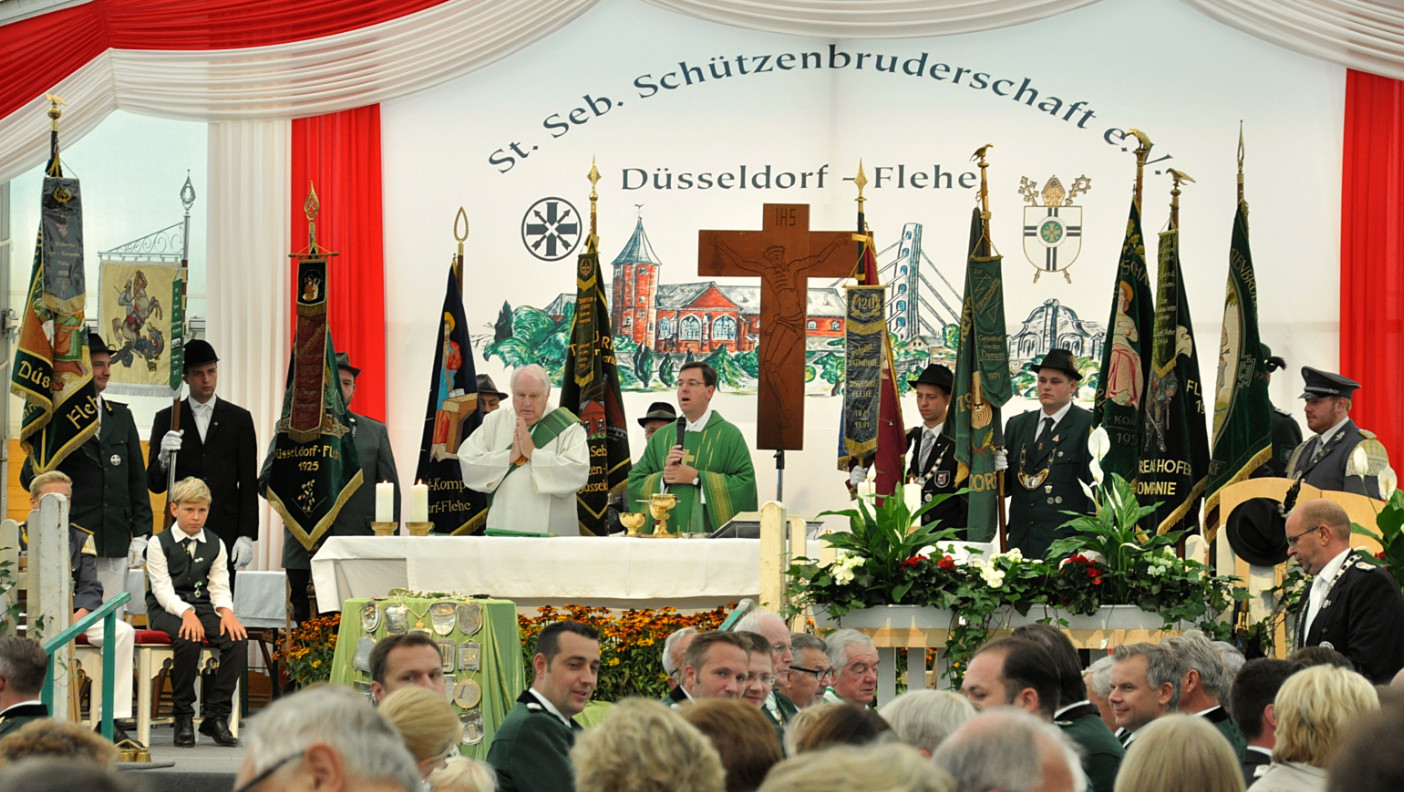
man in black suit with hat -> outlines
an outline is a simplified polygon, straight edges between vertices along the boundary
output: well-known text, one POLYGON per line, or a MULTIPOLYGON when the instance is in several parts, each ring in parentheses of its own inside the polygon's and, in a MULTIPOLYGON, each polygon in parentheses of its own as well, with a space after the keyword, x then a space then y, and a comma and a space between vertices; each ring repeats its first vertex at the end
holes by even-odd
POLYGON ((1029 368, 1037 374, 1037 393, 1042 410, 1022 413, 1009 419, 1005 432, 1006 450, 997 456, 996 468, 1005 471, 1005 489, 1010 498, 1008 522, 1010 548, 1020 548, 1026 556, 1041 558, 1055 539, 1071 535, 1071 530, 1061 528, 1071 517, 1063 512, 1090 513, 1094 507, 1083 492, 1080 482, 1091 483, 1089 442, 1093 422, 1092 413, 1071 403, 1081 377, 1070 350, 1057 348, 1049 351, 1039 363, 1030 363, 1029 368))
MULTIPOLYGON (((923 424, 909 429, 906 436, 908 459, 906 474, 908 484, 921 486, 923 503, 930 502, 935 495, 956 492, 960 487, 956 484, 957 467, 953 439, 943 433, 954 378, 948 367, 930 363, 917 378, 908 380, 916 392, 917 405, 923 424)), ((939 526, 945 528, 960 528, 963 534, 967 524, 968 503, 965 496, 949 498, 923 515, 923 525, 939 520, 939 526)))
MULTIPOLYGON (((1272 456, 1266 464, 1271 475, 1280 477, 1287 476, 1287 465, 1293 450, 1303 442, 1301 430, 1297 422, 1289 413, 1271 404, 1271 418, 1272 456)), ((1286 362, 1282 357, 1273 355, 1268 344, 1260 344, 1262 356, 1270 381, 1272 372, 1286 368, 1286 362)))
POLYGON ((481 374, 476 375, 478 394, 478 403, 479 409, 484 416, 499 409, 502 401, 510 398, 509 394, 499 390, 489 375, 481 374))
POLYGON ((1303 366, 1305 410, 1308 427, 1316 435, 1296 448, 1288 465, 1288 475, 1323 490, 1352 492, 1378 499, 1381 495, 1378 477, 1388 466, 1387 451, 1372 432, 1358 428, 1348 416, 1354 391, 1360 387, 1359 383, 1337 374, 1303 366), (1363 450, 1363 458, 1353 452, 1358 448, 1363 450))
POLYGON ((172 432, 170 406, 154 415, 147 468, 149 490, 156 493, 166 492, 171 477, 177 480, 193 477, 203 480, 211 491, 210 513, 205 527, 211 529, 228 548, 231 590, 234 570, 247 567, 253 561, 253 542, 258 538, 257 439, 250 412, 215 396, 218 377, 218 358, 211 344, 198 338, 185 343, 184 377, 190 395, 180 403, 180 430, 172 432), (170 468, 173 459, 175 468, 173 477, 170 468))
POLYGON ((645 445, 657 429, 667 424, 674 423, 677 419, 676 413, 672 404, 667 402, 655 402, 650 405, 648 412, 638 420, 639 425, 644 429, 645 445))
MULTIPOLYGON (((99 334, 90 332, 88 336, 95 388, 99 396, 99 432, 63 460, 57 469, 72 478, 70 523, 92 533, 97 556, 97 577, 109 598, 125 590, 127 568, 139 568, 144 564, 147 542, 152 532, 153 518, 139 436, 131 411, 125 404, 111 401, 103 395, 111 376, 111 351, 99 334)), ((32 458, 26 457, 21 470, 20 483, 27 490, 34 477, 32 458)), ((124 607, 117 611, 119 617, 126 611, 124 607)))

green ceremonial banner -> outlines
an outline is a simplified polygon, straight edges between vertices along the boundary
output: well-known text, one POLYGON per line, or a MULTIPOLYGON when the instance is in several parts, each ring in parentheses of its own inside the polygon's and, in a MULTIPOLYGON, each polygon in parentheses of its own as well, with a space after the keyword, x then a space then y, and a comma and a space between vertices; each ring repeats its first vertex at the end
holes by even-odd
POLYGON ((858 286, 846 287, 845 361, 843 407, 838 469, 846 471, 851 464, 861 464, 877 451, 880 420, 880 390, 884 359, 884 346, 888 330, 885 308, 885 286, 858 286))
POLYGON ((1135 490, 1142 503, 1157 503, 1156 510, 1146 517, 1145 529, 1162 533, 1174 530, 1193 530, 1198 524, 1198 505, 1204 492, 1209 456, 1201 383, 1190 314, 1178 254, 1178 230, 1173 228, 1160 234, 1158 265, 1158 289, 1152 348, 1152 372, 1147 394, 1145 428, 1135 490))
POLYGON ((1268 391, 1268 374, 1261 350, 1256 301, 1256 284, 1250 251, 1247 202, 1240 198, 1234 219, 1214 403, 1212 456, 1209 464, 1205 516, 1206 539, 1212 540, 1222 520, 1218 512, 1220 490, 1247 478, 1271 457, 1271 406, 1268 391))
POLYGON ((1109 337, 1104 345, 1094 409, 1094 426, 1101 426, 1106 430, 1112 442, 1101 464, 1105 473, 1117 473, 1129 481, 1135 479, 1142 441, 1145 403, 1145 385, 1150 379, 1151 360, 1148 343, 1154 323, 1155 309, 1146 263, 1139 207, 1133 199, 1115 278, 1109 322, 1109 337))
POLYGON ((956 419, 947 422, 945 431, 954 439, 958 464, 957 483, 972 490, 969 496, 968 540, 989 541, 994 538, 1000 498, 999 475, 995 470, 995 453, 1004 443, 1000 410, 1012 396, 1007 348, 1002 279, 1002 256, 989 256, 989 244, 984 234, 980 209, 973 210, 970 234, 970 244, 962 304, 952 407, 956 419))
POLYGON ((168 340, 169 354, 168 358, 170 390, 178 394, 183 383, 186 297, 186 286, 188 275, 187 263, 183 260, 172 283, 172 299, 170 311, 170 324, 168 340))
POLYGON ((579 256, 577 271, 577 296, 570 343, 565 362, 560 405, 578 415, 585 426, 591 461, 588 482, 577 494, 580 535, 608 535, 608 507, 611 499, 624 496, 631 464, 626 423, 610 326, 610 315, 604 288, 599 277, 598 238, 592 233, 588 238, 586 251, 579 256))
POLYGON ((342 394, 332 338, 326 320, 327 261, 324 255, 298 256, 294 354, 273 449, 266 498, 301 545, 310 551, 330 528, 343 506, 364 480, 348 408, 342 394))
POLYGON ((56 151, 43 180, 40 224, 19 339, 13 362, 11 392, 24 399, 20 436, 22 446, 31 458, 35 475, 52 470, 98 430, 98 404, 90 360, 85 321, 86 286, 83 259, 82 207, 78 179, 63 178, 56 151))

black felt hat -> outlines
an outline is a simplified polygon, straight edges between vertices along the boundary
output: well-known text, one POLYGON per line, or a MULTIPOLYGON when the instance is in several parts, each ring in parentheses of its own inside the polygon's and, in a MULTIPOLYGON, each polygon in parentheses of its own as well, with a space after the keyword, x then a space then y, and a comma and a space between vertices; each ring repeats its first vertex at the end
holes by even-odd
POLYGON ((509 398, 509 394, 499 391, 490 376, 485 374, 476 374, 478 394, 494 394, 500 399, 505 399, 509 398))
POLYGON ((338 368, 347 370, 351 372, 354 378, 359 376, 361 369, 352 366, 349 359, 349 354, 345 352, 338 352, 335 356, 338 368))
POLYGON ((219 360, 212 345, 201 339, 195 339, 184 343, 184 368, 187 372, 191 367, 215 362, 219 360))
POLYGON ((921 384, 930 385, 940 388, 948 395, 953 391, 953 375, 948 367, 937 364, 929 364, 917 378, 909 378, 908 383, 914 387, 921 384))
POLYGON ((1253 565, 1274 566, 1287 560, 1289 554, 1285 530, 1285 519, 1280 512, 1280 504, 1271 498, 1254 498, 1241 503, 1229 516, 1226 522, 1225 529, 1229 544, 1236 555, 1253 565))
POLYGON ((1077 368, 1075 359, 1068 349, 1057 348, 1049 350, 1040 362, 1028 364, 1029 371, 1037 372, 1044 368, 1050 368, 1065 373, 1075 380, 1080 380, 1082 375, 1077 368))
POLYGON ((88 336, 89 356, 96 354, 106 354, 110 355, 112 351, 106 344, 102 336, 98 333, 89 331, 88 336))
POLYGON ((677 417, 675 410, 672 404, 665 402, 655 402, 650 405, 648 412, 637 421, 641 427, 647 428, 647 423, 654 420, 675 421, 677 417))
POLYGON ((1273 355, 1270 347, 1264 343, 1260 343, 1261 358, 1264 362, 1267 372, 1271 373, 1275 371, 1286 367, 1286 362, 1282 357, 1273 355))
POLYGON ((1361 387, 1359 383, 1341 375, 1304 366, 1301 371, 1305 384, 1304 391, 1300 398, 1307 399, 1325 397, 1351 397, 1355 390, 1361 387))

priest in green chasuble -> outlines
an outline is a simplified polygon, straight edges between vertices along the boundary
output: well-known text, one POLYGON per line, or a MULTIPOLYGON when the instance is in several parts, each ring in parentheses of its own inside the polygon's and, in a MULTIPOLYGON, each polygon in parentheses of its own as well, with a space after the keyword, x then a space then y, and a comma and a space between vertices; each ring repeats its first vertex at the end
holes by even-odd
POLYGON ((675 533, 708 533, 723 525, 738 513, 757 510, 757 491, 749 447, 739 429, 709 407, 717 386, 717 373, 706 363, 688 362, 679 370, 677 398, 681 416, 677 423, 659 428, 650 439, 641 459, 631 468, 628 481, 628 510, 649 514, 649 499, 654 493, 667 492, 676 496, 677 504, 669 513, 668 530, 675 533), (679 424, 686 425, 679 441, 679 424))

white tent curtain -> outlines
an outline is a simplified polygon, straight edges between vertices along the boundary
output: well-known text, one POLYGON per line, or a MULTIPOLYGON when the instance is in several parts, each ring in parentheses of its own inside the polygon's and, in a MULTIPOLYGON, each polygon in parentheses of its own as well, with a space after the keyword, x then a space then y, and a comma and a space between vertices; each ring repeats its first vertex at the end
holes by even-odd
MULTIPOLYGON (((54 91, 70 104, 64 120, 64 140, 74 142, 116 108, 162 117, 202 121, 305 117, 369 105, 422 90, 468 73, 510 55, 576 19, 599 0, 448 0, 418 13, 346 33, 274 46, 219 50, 109 50, 56 85, 54 91)), ((1021 24, 1088 5, 1094 0, 646 0, 658 6, 714 22, 795 35, 858 39, 939 36, 1021 24)), ((1182 0, 1188 5, 1219 21, 1279 45, 1356 69, 1404 80, 1404 9, 1368 0, 1182 0)), ((43 97, 37 97, 0 121, 0 182, 43 163, 48 146, 43 97)))
MULTIPOLYGON (((275 426, 281 412, 290 334, 289 323, 290 179, 291 123, 288 119, 217 122, 209 125, 208 152, 209 164, 207 266, 208 339, 220 356, 219 396, 248 409, 260 431, 258 452, 261 458, 271 438, 264 428, 275 426)), ((281 569, 282 529, 263 500, 262 531, 256 550, 254 569, 281 569)))
POLYGON ((1378 0, 1181 0, 1187 5, 1224 24, 1287 49, 1358 70, 1396 79, 1404 79, 1404 5, 1397 0, 1382 3, 1378 0))

